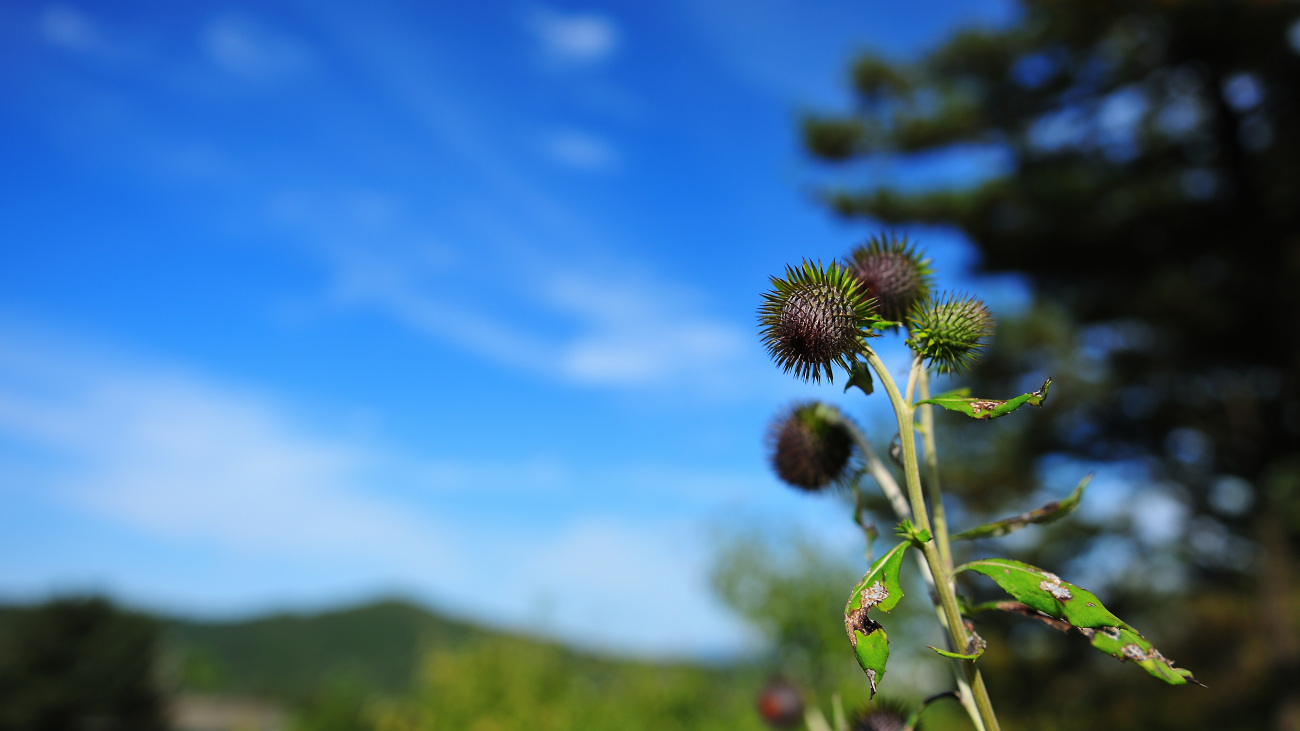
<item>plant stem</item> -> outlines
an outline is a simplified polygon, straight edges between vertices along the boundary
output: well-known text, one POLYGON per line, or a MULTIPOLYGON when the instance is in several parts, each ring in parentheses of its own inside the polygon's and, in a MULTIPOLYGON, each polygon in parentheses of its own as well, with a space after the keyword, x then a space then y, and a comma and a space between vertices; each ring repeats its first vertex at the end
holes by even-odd
POLYGON ((878 456, 873 447, 856 424, 846 418, 839 422, 851 435, 865 463, 866 470, 877 483, 888 500, 899 520, 910 519, 910 509, 906 497, 891 473, 878 456))
MULTIPOLYGON (((918 528, 933 532, 923 494, 919 472, 915 439, 915 411, 910 399, 904 399, 890 373, 873 349, 865 348, 864 356, 876 374, 889 397, 897 418, 903 455, 904 475, 914 523, 918 528)), ((942 608, 953 650, 957 652, 966 652, 968 645, 968 638, 956 599, 950 574, 936 546, 937 540, 932 540, 921 545, 921 549, 935 581, 934 587, 942 608)), ((979 671, 970 665, 965 668, 982 724, 986 731, 1000 730, 979 671)), ((920 358, 914 360, 908 381, 909 398, 922 369, 920 358)))
MULTIPOLYGON (((911 519, 911 512, 907 500, 893 475, 880 460, 871 444, 855 423, 845 418, 841 423, 850 432, 866 464, 866 469, 886 496, 899 520, 911 519)), ((975 694, 967 677, 968 666, 965 662, 953 660, 954 682, 958 687, 959 700, 969 715, 977 731, 988 731, 983 722, 975 694)), ((937 599, 938 594, 934 576, 924 555, 917 553, 916 558, 918 568, 930 592, 939 623, 947 630, 949 624, 944 609, 937 599)), ((861 506, 861 494, 859 486, 855 480, 855 521, 862 524, 856 512, 861 506)), ((982 678, 978 678, 979 688, 983 687, 982 678)), ((868 557, 872 554, 868 545, 868 557)))
POLYGON ((919 375, 924 372, 922 357, 920 355, 916 355, 913 361, 909 374, 905 392, 904 401, 909 405, 913 402, 913 398, 919 375))
MULTIPOLYGON (((948 527, 941 494, 937 456, 933 406, 927 404, 918 407, 920 419, 926 466, 926 484, 930 502, 935 539, 947 573, 951 578, 953 566, 948 527)), ((921 401, 930 398, 928 371, 922 367, 919 377, 919 392, 921 401)))

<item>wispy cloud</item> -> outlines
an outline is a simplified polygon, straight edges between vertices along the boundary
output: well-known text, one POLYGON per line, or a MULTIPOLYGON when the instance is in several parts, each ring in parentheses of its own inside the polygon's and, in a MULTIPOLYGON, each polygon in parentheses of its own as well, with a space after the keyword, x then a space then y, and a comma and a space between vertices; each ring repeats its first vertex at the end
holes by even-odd
POLYGON ((545 7, 537 7, 526 18, 528 27, 546 58, 553 61, 587 64, 604 60, 617 51, 621 40, 619 30, 612 20, 606 16, 593 13, 568 14, 545 7))
POLYGON ((35 442, 71 458, 85 469, 60 476, 54 487, 62 499, 152 534, 239 550, 279 552, 336 553, 343 546, 385 559, 410 550, 428 555, 448 554, 446 546, 399 509, 356 491, 373 456, 349 444, 304 434, 256 396, 211 384, 180 372, 155 368, 132 369, 71 347, 34 348, 7 335, 0 338, 0 435, 35 442))
POLYGON ((607 172, 616 168, 620 160, 619 154, 615 147, 603 138, 589 133, 570 129, 553 132, 545 137, 543 148, 548 157, 566 167, 589 172, 607 172))
POLYGON ((225 15, 211 19, 203 29, 200 40, 204 52, 210 60, 225 71, 247 80, 258 82, 278 81, 298 76, 309 71, 316 61, 310 47, 300 40, 279 32, 250 17, 239 15, 225 15))
POLYGON ((55 5, 47 8, 41 15, 39 21, 39 29, 43 37, 50 43, 70 50, 82 52, 95 50, 102 47, 105 42, 99 29, 90 16, 74 8, 62 5, 55 5))
MULTIPOLYGON (((513 463, 478 464, 436 454, 409 459, 327 429, 311 429, 271 397, 177 369, 152 365, 0 322, 0 485, 11 519, 50 521, 40 531, 52 545, 97 545, 101 556, 121 549, 96 537, 105 529, 152 547, 158 557, 208 551, 241 568, 225 580, 184 588, 200 607, 230 606, 251 591, 257 602, 277 601, 275 576, 292 576, 295 590, 327 600, 381 586, 414 592, 479 619, 560 636, 579 643, 654 654, 727 651, 739 647, 740 630, 711 599, 705 581, 708 553, 703 534, 689 517, 664 521, 615 513, 557 516, 540 525, 499 506, 529 495, 572 492, 585 480, 621 480, 606 474, 580 473, 555 460, 525 458, 513 463), (633 594, 645 615, 630 634, 621 610, 633 594), (488 517, 456 508, 469 494, 495 506, 488 517), (550 608, 539 627, 538 602, 550 608)), ((163 573, 159 566, 129 567, 102 564, 97 587, 152 586, 153 595, 176 597, 178 589, 141 575, 163 573)), ((95 561, 84 558, 62 569, 23 566, 24 579, 62 588, 95 561)), ((725 475, 673 475, 687 483, 737 481, 725 475)), ((6 568, 0 591, 15 591, 14 578, 6 568)))
POLYGON ((483 227, 470 238, 434 234, 437 225, 390 198, 375 193, 324 195, 301 192, 276 199, 274 214, 307 249, 329 260, 334 279, 330 295, 337 305, 376 309, 419 331, 505 366, 577 385, 619 387, 678 386, 694 393, 737 376, 739 364, 755 351, 746 329, 708 314, 704 296, 690 287, 609 256, 601 263, 548 251, 537 243, 491 227, 483 227))

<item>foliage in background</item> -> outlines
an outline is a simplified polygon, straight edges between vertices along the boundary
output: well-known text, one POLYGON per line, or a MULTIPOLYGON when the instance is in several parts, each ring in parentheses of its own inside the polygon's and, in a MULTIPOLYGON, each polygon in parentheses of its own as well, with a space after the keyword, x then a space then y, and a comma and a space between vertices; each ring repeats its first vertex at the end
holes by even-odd
POLYGON ((1092 2, 1024 1, 1020 20, 1007 28, 961 31, 915 62, 896 62, 866 53, 852 64, 852 112, 808 117, 803 126, 808 148, 828 162, 931 155, 985 146, 1008 160, 1003 172, 964 188, 903 190, 884 185, 825 191, 827 205, 841 214, 887 223, 956 226, 980 248, 984 271, 1020 273, 1032 286, 1036 304, 1019 322, 1007 323, 971 385, 988 393, 1028 391, 1049 372, 1056 380, 1054 403, 1033 425, 1013 423, 978 432, 973 424, 950 427, 968 459, 948 459, 946 477, 963 509, 997 515, 1053 479, 1063 464, 1098 468, 1101 486, 1089 500, 1122 499, 1093 513, 1109 517, 1050 527, 1018 546, 1018 556, 1043 565, 1060 561, 1104 579, 1109 607, 1145 626, 1161 626, 1161 648, 1200 675, 1212 690, 1188 694, 1138 685, 1114 668, 1093 675, 1086 652, 1048 635, 1049 629, 990 619, 982 634, 1019 633, 1018 656, 991 649, 982 662, 1030 667, 991 688, 1001 707, 1027 728, 1064 716, 1060 728, 1300 728, 1300 601, 1294 577, 1300 530, 1300 282, 1300 18, 1296 3, 1223 0, 1092 2), (1135 507, 1161 511, 1165 528, 1127 517, 1135 507))
POLYGON ((844 630, 841 616, 845 589, 856 580, 853 569, 844 561, 835 559, 806 539, 793 541, 791 545, 778 547, 771 541, 752 537, 736 539, 722 547, 716 560, 712 580, 715 590, 726 605, 762 634, 771 655, 763 660, 771 672, 812 688, 833 690, 849 678, 857 681, 860 671, 844 651, 844 630))
POLYGON ((147 617, 119 610, 102 599, 62 599, 32 609, 6 609, 0 612, 0 728, 4 731, 65 731, 69 729, 102 729, 106 731, 160 731, 166 727, 164 700, 154 672, 158 633, 155 623, 147 617))
MULTIPOLYGON (((700 666, 622 662, 598 659, 521 638, 499 638, 429 655, 413 697, 382 713, 377 728, 381 731, 506 731, 516 729, 551 731, 578 729, 594 731, 670 731, 674 729, 734 730, 763 728, 753 710, 753 689, 758 682, 739 682, 735 668, 708 669, 700 666)), ((635 632, 635 607, 630 607, 628 629, 635 632)))
MULTIPOLYGON (((762 729, 754 708, 755 695, 765 679, 765 669, 746 662, 716 666, 610 659, 454 621, 405 602, 392 601, 311 615, 283 615, 220 623, 147 618, 119 610, 103 599, 0 609, 0 728, 4 731, 65 731, 90 718, 107 731, 164 729, 166 704, 172 694, 203 694, 212 698, 254 698, 279 704, 291 716, 290 731, 375 731, 379 729, 762 729)), ((635 612, 629 615, 629 631, 635 631, 635 612)))

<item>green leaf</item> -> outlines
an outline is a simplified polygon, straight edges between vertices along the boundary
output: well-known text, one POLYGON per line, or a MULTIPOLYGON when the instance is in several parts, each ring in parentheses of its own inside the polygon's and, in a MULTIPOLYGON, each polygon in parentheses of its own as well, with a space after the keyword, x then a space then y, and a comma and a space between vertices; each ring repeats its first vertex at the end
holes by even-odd
POLYGON ((955 569, 954 573, 971 570, 991 578, 1010 595, 1028 608, 1068 623, 1090 638, 1094 647, 1122 660, 1131 660, 1155 677, 1174 685, 1198 683, 1189 671, 1175 667, 1133 628, 1108 611, 1095 595, 1042 569, 1010 559, 984 559, 965 564, 955 569))
POLYGON ((1132 628, 1124 627, 1106 627, 1095 629, 1079 629, 1082 633, 1089 637, 1094 647, 1113 656, 1121 661, 1133 661, 1153 676, 1171 685, 1179 685, 1188 683, 1201 684, 1193 676, 1191 671, 1173 666, 1173 661, 1166 658, 1148 641, 1132 628))
POLYGON ((973 661, 979 658, 983 654, 984 646, 978 646, 976 650, 969 654, 961 654, 943 650, 934 646, 927 646, 940 655, 949 658, 962 660, 973 661))
POLYGON ((869 679, 871 698, 877 693, 879 683, 883 678, 889 654, 888 640, 884 629, 877 623, 867 620, 871 626, 853 630, 851 635, 855 656, 869 679))
POLYGON ((847 392, 852 387, 857 386, 864 394, 869 395, 873 393, 874 389, 874 384, 869 365, 865 362, 855 360, 850 365, 849 370, 849 379, 843 392, 847 392))
POLYGON ((1009 559, 984 559, 967 563, 957 568, 954 573, 969 570, 982 574, 992 579, 1011 596, 1029 607, 1065 621, 1076 627, 1086 628, 1126 626, 1120 619, 1108 611, 1094 594, 1075 585, 1063 581, 1055 574, 1021 562, 1009 559))
POLYGON ((1038 509, 969 529, 952 535, 950 540, 972 540, 982 538, 994 538, 1006 535, 1031 524, 1048 524, 1066 517, 1076 509, 1093 475, 1089 474, 1083 478, 1073 491, 1063 500, 1050 502, 1038 509))
POLYGON ((906 539, 915 546, 919 547, 923 544, 932 540, 932 535, 930 531, 925 529, 919 529, 908 519, 904 518, 895 528, 895 534, 906 539))
POLYGON ((882 626, 869 616, 869 611, 876 608, 888 612, 894 608, 904 595, 899 578, 903 558, 910 541, 903 541, 876 560, 862 579, 855 587, 845 607, 844 618, 846 631, 853 647, 855 656, 869 679, 873 697, 884 674, 889 652, 888 641, 882 626))
POLYGON ((941 649, 934 646, 927 646, 940 655, 946 657, 960 660, 973 661, 979 658, 983 653, 987 646, 987 642, 974 631, 971 623, 967 620, 966 628, 969 635, 967 646, 964 653, 953 652, 941 649))
POLYGON ((963 413, 973 418, 985 420, 1008 414, 1026 404, 1041 406, 1046 399, 1051 382, 1049 377, 1038 391, 1021 395, 1009 400, 1004 401, 970 398, 968 389, 961 389, 917 402, 916 405, 932 404, 940 406, 948 410, 963 413))

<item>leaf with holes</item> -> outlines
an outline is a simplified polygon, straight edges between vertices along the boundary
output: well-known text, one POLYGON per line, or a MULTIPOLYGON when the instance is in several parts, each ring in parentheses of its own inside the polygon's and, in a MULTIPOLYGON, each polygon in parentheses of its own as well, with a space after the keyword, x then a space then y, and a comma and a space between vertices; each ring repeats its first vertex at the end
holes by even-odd
POLYGON ((1105 627, 1094 629, 1080 629, 1079 631, 1090 638, 1092 646, 1122 661, 1132 661, 1153 676, 1171 685, 1179 685, 1189 683, 1200 685, 1189 670, 1174 667, 1173 661, 1166 658, 1147 640, 1130 627, 1105 627))
POLYGON ((952 535, 950 540, 972 540, 982 538, 994 538, 1003 536, 1032 524, 1048 524, 1066 517, 1076 509, 1093 475, 1089 473, 1067 497, 1059 501, 1052 501, 1037 509, 1016 516, 985 524, 952 535))
POLYGON ((974 398, 969 396, 969 389, 961 389, 917 402, 916 405, 932 404, 940 406, 948 410, 959 412, 976 419, 986 420, 1008 414, 1026 404, 1040 407, 1045 401, 1052 381, 1049 377, 1040 389, 1034 392, 1021 395, 1006 401, 974 398))
POLYGON ((957 568, 954 573, 971 570, 991 578, 1005 591, 1025 606, 1071 625, 1090 638, 1093 646, 1122 660, 1131 660, 1155 677, 1174 685, 1197 682, 1189 671, 1175 667, 1135 630, 1106 609, 1095 595, 1042 569, 1010 559, 984 559, 965 564, 957 568))
POLYGON ((844 615, 845 627, 856 657, 868 678, 873 697, 884 674, 889 652, 888 641, 882 626, 869 616, 869 611, 876 608, 888 612, 894 608, 903 595, 899 578, 903 556, 910 542, 903 541, 876 560, 862 579, 854 588, 845 608, 844 615))
POLYGON ((1075 585, 1063 581, 1056 575, 1028 564, 1009 559, 984 559, 967 563, 957 568, 954 573, 969 570, 982 574, 992 579, 1011 596, 1029 607, 1068 622, 1075 627, 1088 628, 1107 626, 1126 626, 1120 619, 1108 611, 1094 594, 1075 585))

